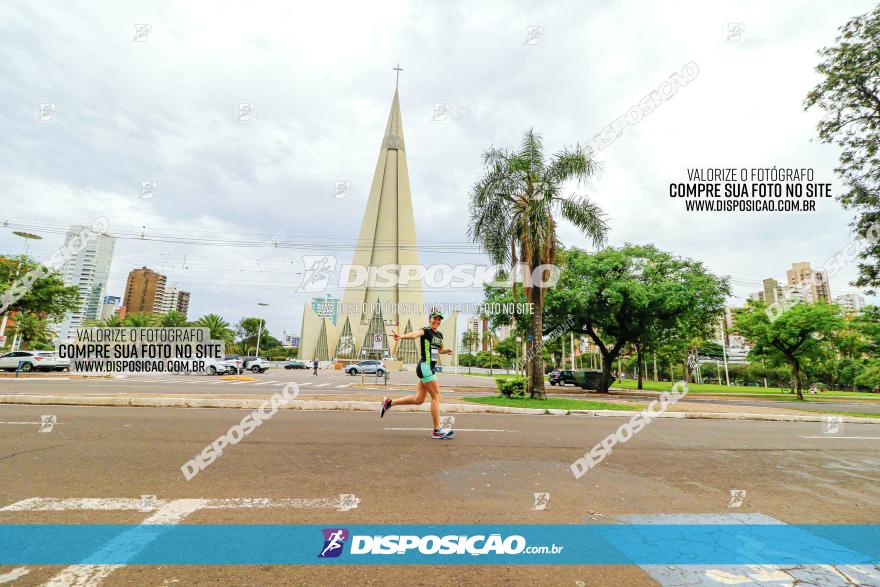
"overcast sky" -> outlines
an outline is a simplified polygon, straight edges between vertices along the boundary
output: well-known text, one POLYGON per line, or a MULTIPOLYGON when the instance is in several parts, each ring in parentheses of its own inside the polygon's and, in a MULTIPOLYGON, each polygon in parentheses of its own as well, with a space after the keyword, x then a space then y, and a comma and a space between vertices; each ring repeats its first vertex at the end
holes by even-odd
MULTIPOLYGON (((577 2, 309 3, 249 2, 207 3, 139 2, 136 8, 116 2, 7 2, 0 5, 0 220, 41 226, 44 239, 30 249, 43 260, 62 243, 65 226, 107 216, 111 234, 171 235, 253 242, 281 240, 297 248, 198 246, 119 238, 108 293, 121 296, 129 270, 146 264, 192 293, 190 317, 216 311, 232 322, 257 312, 257 301, 271 304, 265 312, 271 334, 299 333, 303 305, 313 294, 297 293, 304 254, 329 253, 348 263, 360 223, 394 89, 394 65, 401 63, 400 96, 419 244, 455 250, 421 255, 425 263, 483 262, 466 243, 467 195, 481 170, 480 153, 490 146, 514 147, 529 126, 543 135, 548 152, 589 139, 691 61, 699 66, 699 76, 597 155, 604 165, 600 178, 566 191, 590 196, 608 213, 610 244, 645 243, 704 261, 713 272, 733 276, 738 304, 768 276, 783 281, 792 261, 809 261, 817 268, 849 242, 852 214, 826 198, 813 214, 695 213, 668 197, 668 185, 691 167, 790 167, 815 169, 816 180, 841 188, 833 173, 838 149, 814 141, 818 111, 803 112, 802 101, 816 81, 817 49, 832 44, 838 25, 873 8, 870 2, 709 3, 577 2), (256 115, 249 123, 236 120, 239 103, 254 103, 256 115), (53 121, 38 122, 39 104, 55 104, 53 121), (351 182, 347 198, 333 198, 335 181, 351 182), (449 104, 447 120, 432 120, 433 104, 449 104), (157 182, 152 199, 139 198, 143 181, 157 182), (741 34, 731 32, 730 23, 742 23, 741 34), (149 25, 148 34, 137 34, 137 25, 149 25)), ((833 296, 852 291, 853 264, 830 278, 833 296)), ((429 301, 480 301, 478 291, 431 293, 429 301)), ((0 224, 0 252, 21 253, 23 242, 0 224)), ((565 245, 589 246, 571 226, 562 223, 559 236, 565 245)))

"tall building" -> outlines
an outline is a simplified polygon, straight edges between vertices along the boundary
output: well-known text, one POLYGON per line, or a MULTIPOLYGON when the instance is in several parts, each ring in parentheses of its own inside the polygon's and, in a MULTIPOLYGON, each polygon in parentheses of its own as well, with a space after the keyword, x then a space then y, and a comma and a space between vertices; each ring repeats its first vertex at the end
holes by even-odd
POLYGON ((184 317, 188 317, 188 309, 190 301, 191 293, 184 291, 178 291, 177 297, 176 306, 177 311, 183 315, 184 317))
POLYGON ((165 287, 163 299, 161 306, 155 311, 158 313, 165 313, 174 310, 187 317, 190 296, 190 292, 182 291, 175 285, 165 287))
POLYGON ((166 281, 166 277, 146 267, 130 271, 128 276, 124 299, 127 315, 138 313, 161 313, 164 304, 166 281))
MULTIPOLYGON (((305 305, 302 324, 300 357, 304 359, 351 361, 369 358, 381 358, 387 355, 392 347, 390 334, 392 330, 402 333, 410 332, 426 326, 427 320, 423 294, 423 280, 412 279, 406 283, 396 280, 359 281, 355 278, 358 268, 374 269, 386 265, 420 265, 419 259, 404 137, 398 92, 395 90, 385 131, 381 145, 349 275, 344 277, 348 285, 343 296, 342 310, 338 315, 336 324, 315 312, 310 304, 305 305)), ((396 356, 405 363, 416 363, 418 351, 414 340, 403 340, 398 346, 396 356)), ((450 312, 440 329, 451 348, 455 343, 456 316, 450 312)), ((445 364, 449 356, 445 355, 441 358, 445 364)))
MULTIPOLYGON (((65 285, 78 287, 80 298, 79 307, 73 312, 66 314, 58 328, 59 339, 64 340, 71 338, 75 329, 82 326, 85 321, 100 319, 102 303, 106 288, 115 245, 115 238, 102 233, 93 239, 84 241, 83 249, 73 255, 65 262, 60 271, 63 277, 65 285)), ((71 225, 65 236, 65 242, 70 242, 75 236, 78 240, 81 232, 91 230, 91 226, 81 225, 71 225)))
POLYGON ((489 321, 486 319, 482 319, 478 316, 473 316, 467 321, 466 328, 471 331, 477 334, 478 338, 478 342, 477 346, 479 350, 485 352, 489 350, 490 341, 487 335, 489 331, 489 321))
POLYGON ((809 262, 797 262, 792 264, 792 268, 786 271, 788 285, 790 288, 795 287, 801 288, 807 301, 811 303, 815 303, 821 300, 827 303, 831 303, 830 287, 827 278, 827 274, 823 271, 814 271, 811 267, 809 262))
POLYGON ((863 297, 857 294, 843 294, 834 299, 834 303, 840 306, 848 313, 857 314, 861 312, 865 305, 865 301, 863 297))

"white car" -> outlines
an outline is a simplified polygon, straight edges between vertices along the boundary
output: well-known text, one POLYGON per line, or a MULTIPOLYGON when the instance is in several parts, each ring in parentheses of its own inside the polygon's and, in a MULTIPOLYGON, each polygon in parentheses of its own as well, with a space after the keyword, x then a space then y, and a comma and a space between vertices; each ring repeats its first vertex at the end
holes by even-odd
POLYGON ((233 361, 228 361, 209 358, 205 358, 205 370, 208 374, 213 375, 233 374, 237 373, 237 367, 233 361))
POLYGON ((23 372, 38 371, 51 371, 55 370, 60 371, 69 369, 70 363, 69 359, 59 359, 54 351, 14 351, 0 356, 0 370, 13 371, 19 368, 19 364, 21 364, 20 370, 23 372))

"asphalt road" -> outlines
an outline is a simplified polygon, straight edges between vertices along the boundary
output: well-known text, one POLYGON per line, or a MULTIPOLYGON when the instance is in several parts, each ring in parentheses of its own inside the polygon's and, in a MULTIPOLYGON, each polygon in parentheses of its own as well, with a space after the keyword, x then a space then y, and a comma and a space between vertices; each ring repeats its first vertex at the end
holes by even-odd
MULTIPOLYGON (((577 481, 567 466, 620 424, 617 418, 467 414, 455 416, 456 439, 442 442, 430 440, 427 414, 391 413, 380 421, 376 414, 352 412, 281 411, 190 481, 185 480, 179 467, 244 416, 243 410, 60 407, 0 405, 0 509, 31 498, 137 498, 151 494, 160 500, 269 498, 294 505, 269 508, 198 509, 184 523, 318 523, 332 525, 363 523, 576 523, 614 520, 627 515, 760 513, 787 523, 876 523, 880 516, 880 429, 875 425, 848 424, 836 435, 823 434, 822 423, 680 420, 657 420, 577 481), (360 502, 345 512, 328 505, 341 494, 353 494, 360 502), (57 417, 51 432, 38 432, 44 414, 57 417), (551 494, 545 510, 534 511, 537 492, 551 494), (745 491, 743 502, 731 508, 732 490, 745 491)), ((112 570, 95 585, 186 585, 367 584, 656 585, 657 571, 633 566, 386 566, 292 567, 270 566, 128 566, 112 570)), ((132 509, 98 511, 63 509, 56 511, 0 511, 0 523, 140 523, 148 514, 132 509)), ((11 575, 15 585, 40 585, 55 577, 70 580, 71 569, 36 565, 17 569, 0 566, 0 582, 11 575)), ((711 573, 700 571, 704 585, 720 584, 711 573)))
MULTIPOLYGON (((41 393, 50 394, 56 392, 98 395, 109 393, 141 392, 152 393, 223 394, 271 393, 292 381, 301 385, 301 394, 349 394, 364 388, 354 387, 362 382, 372 389, 391 389, 400 388, 399 384, 411 386, 417 381, 413 372, 392 373, 387 386, 383 379, 372 376, 349 376, 337 370, 319 370, 317 375, 304 370, 271 369, 264 373, 258 374, 245 373, 244 377, 252 380, 233 380, 218 376, 200 375, 133 375, 122 378, 87 378, 60 376, 41 376, 37 374, 20 378, 0 377, 0 394, 27 393, 41 393)), ((440 374, 441 385, 463 385, 485 387, 487 392, 496 393, 496 388, 493 380, 487 377, 474 377, 452 374, 440 374)))

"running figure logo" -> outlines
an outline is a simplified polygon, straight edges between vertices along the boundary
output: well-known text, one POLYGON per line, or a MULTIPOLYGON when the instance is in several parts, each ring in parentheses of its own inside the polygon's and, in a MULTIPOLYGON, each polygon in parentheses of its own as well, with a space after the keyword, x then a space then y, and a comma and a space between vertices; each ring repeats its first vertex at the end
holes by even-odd
POLYGON ((298 289, 299 292, 318 292, 326 290, 331 275, 335 269, 337 260, 335 256, 305 255, 302 258, 305 270, 304 278, 301 285, 298 289))
POLYGON ((322 530, 324 537, 324 544, 323 549, 319 555, 319 558, 332 558, 339 557, 342 553, 345 541, 349 538, 349 533, 347 529, 341 528, 334 529, 332 528, 326 528, 322 530))

